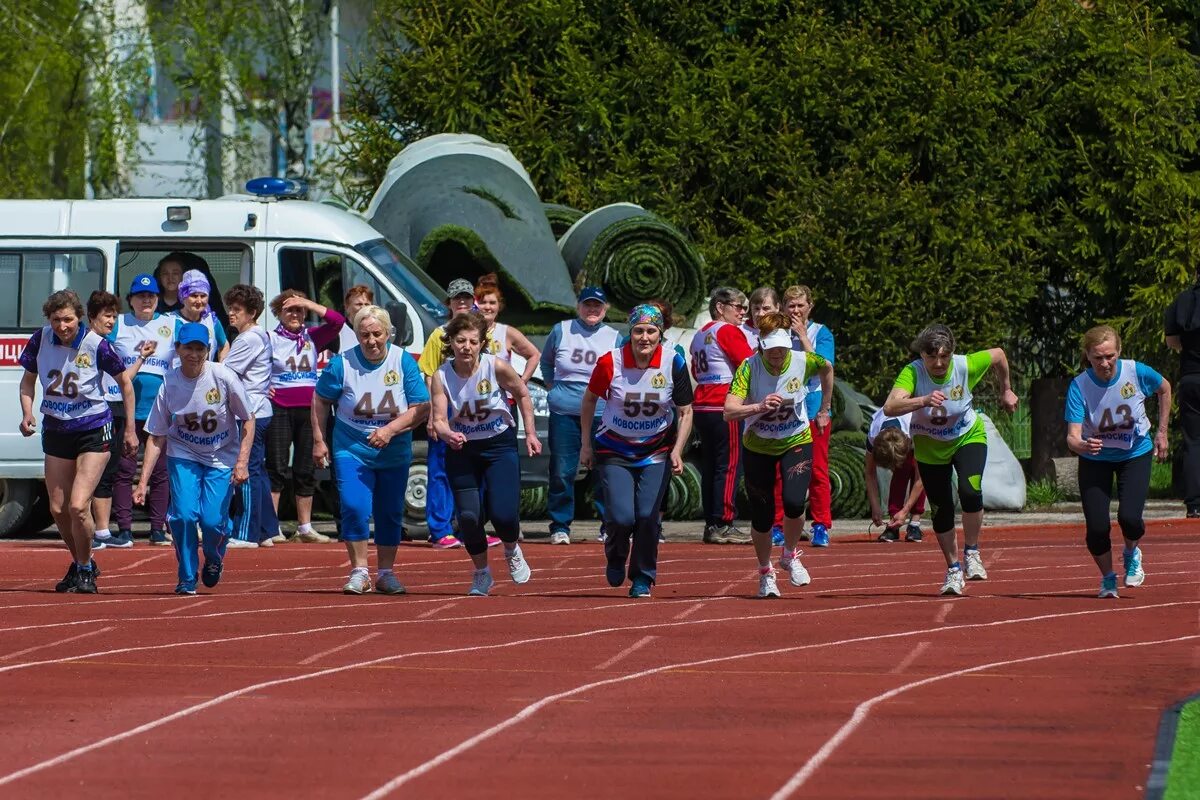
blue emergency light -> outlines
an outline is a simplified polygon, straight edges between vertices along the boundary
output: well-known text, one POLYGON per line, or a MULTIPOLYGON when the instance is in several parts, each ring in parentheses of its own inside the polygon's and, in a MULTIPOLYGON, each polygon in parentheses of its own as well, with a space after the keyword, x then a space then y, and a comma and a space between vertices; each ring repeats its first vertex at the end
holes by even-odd
POLYGON ((248 181, 245 185, 247 191, 259 197, 290 198, 297 198, 306 196, 308 191, 307 183, 303 180, 272 177, 261 177, 248 181))

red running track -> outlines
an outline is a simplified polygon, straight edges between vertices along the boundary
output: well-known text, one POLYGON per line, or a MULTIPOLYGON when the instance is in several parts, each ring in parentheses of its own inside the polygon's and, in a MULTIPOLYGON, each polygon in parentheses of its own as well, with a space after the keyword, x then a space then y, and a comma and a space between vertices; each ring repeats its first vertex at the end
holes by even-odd
POLYGON ((1144 546, 1148 583, 1111 602, 1094 598, 1099 580, 1077 530, 987 530, 983 545, 991 580, 969 584, 965 599, 937 597, 944 568, 934 543, 885 545, 838 540, 826 551, 804 550, 814 584, 797 590, 781 575, 782 601, 754 601, 757 584, 751 548, 667 543, 653 601, 633 601, 606 586, 598 545, 526 545, 534 580, 520 588, 507 582, 500 552, 491 551, 499 583, 492 598, 468 598, 469 562, 463 552, 403 547, 399 572, 411 592, 407 597, 343 597, 345 555, 336 544, 232 552, 220 587, 192 598, 174 597, 174 552, 146 547, 102 552, 101 596, 54 595, 50 589, 65 565, 64 551, 45 542, 0 544, 0 797, 49 797, 83 789, 89 797, 404 797, 1005 798, 1140 798, 1161 709, 1200 688, 1200 530, 1181 521, 1152 522, 1144 546))

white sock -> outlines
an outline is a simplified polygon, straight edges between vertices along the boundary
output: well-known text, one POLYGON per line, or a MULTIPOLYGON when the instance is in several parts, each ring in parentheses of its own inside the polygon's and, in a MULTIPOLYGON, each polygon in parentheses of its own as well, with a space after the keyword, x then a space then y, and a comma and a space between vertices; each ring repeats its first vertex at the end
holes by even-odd
POLYGON ((305 523, 298 526, 297 533, 305 533, 312 532, 312 528, 311 523, 305 523))
POLYGON ((351 578, 357 573, 369 577, 369 571, 367 567, 356 567, 351 570, 351 578))
POLYGON ((99 539, 104 540, 108 539, 112 537, 111 531, 107 529, 103 530, 98 530, 93 533, 94 537, 99 539))

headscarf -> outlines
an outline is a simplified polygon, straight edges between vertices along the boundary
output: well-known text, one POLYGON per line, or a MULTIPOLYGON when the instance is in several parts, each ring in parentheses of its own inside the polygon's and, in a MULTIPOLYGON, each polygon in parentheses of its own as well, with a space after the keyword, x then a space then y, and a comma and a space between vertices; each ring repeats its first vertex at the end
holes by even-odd
POLYGON ((655 306, 648 304, 641 304, 636 306, 631 310, 628 322, 630 328, 638 324, 651 324, 658 328, 660 332, 664 331, 666 327, 664 318, 662 312, 655 306))
MULTIPOLYGON (((200 270, 188 270, 183 274, 178 289, 178 294, 181 302, 193 293, 203 293, 211 296, 211 286, 205 275, 200 270)), ((207 304, 201 314, 201 319, 212 313, 211 306, 207 304)))

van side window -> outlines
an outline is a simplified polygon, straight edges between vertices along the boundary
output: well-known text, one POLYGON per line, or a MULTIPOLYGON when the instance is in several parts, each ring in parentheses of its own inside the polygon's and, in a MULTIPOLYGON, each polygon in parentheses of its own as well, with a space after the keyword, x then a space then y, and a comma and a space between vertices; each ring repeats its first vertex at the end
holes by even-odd
POLYGON ((343 255, 334 252, 302 248, 287 247, 279 249, 280 273, 280 290, 294 289, 302 292, 308 297, 325 306, 341 312, 343 303, 340 291, 343 255))
POLYGON ((103 254, 94 251, 23 250, 19 251, 0 251, 0 328, 10 330, 33 330, 45 324, 41 307, 48 296, 57 290, 70 289, 76 292, 85 305, 92 292, 103 287, 105 261, 103 254))

